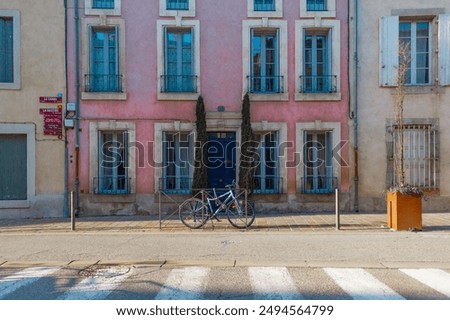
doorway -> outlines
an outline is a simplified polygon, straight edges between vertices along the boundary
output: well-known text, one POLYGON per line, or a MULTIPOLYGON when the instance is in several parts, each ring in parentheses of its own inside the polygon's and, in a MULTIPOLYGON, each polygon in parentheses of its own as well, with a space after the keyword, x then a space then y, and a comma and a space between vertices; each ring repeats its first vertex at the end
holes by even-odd
POLYGON ((225 186, 232 183, 232 181, 236 179, 236 165, 237 161, 236 156, 236 132, 208 132, 208 188, 225 188, 225 186))

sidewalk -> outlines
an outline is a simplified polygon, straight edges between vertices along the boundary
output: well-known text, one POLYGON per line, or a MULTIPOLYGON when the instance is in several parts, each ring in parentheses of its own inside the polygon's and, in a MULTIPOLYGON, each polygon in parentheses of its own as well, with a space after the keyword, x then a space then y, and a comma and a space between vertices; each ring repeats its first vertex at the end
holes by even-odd
MULTIPOLYGON (((112 233, 120 232, 124 233, 167 232, 275 232, 305 232, 336 231, 336 217, 334 213, 287 213, 274 215, 266 214, 257 215, 255 222, 248 230, 236 229, 230 225, 226 217, 222 217, 220 222, 210 221, 201 228, 196 230, 192 230, 184 226, 179 220, 177 215, 165 218, 161 223, 158 215, 142 216, 120 216, 86 217, 75 218, 75 233, 112 233)), ((53 233, 71 233, 71 219, 55 218, 47 219, 0 219, 0 234, 53 233)), ((386 213, 340 213, 340 231, 356 231, 365 232, 369 231, 382 232, 390 232, 386 225, 386 213)), ((450 213, 424 213, 423 218, 423 232, 450 232, 450 213)))

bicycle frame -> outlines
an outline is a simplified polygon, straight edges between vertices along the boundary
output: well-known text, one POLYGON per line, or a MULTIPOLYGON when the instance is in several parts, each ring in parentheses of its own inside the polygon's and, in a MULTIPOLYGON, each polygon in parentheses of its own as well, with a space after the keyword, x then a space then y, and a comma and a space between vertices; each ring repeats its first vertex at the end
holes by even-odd
POLYGON ((216 193, 215 189, 213 189, 214 195, 214 197, 207 197, 206 200, 207 201, 210 214, 209 219, 213 218, 217 215, 225 210, 227 205, 228 205, 229 201, 235 199, 235 197, 232 191, 233 190, 230 190, 223 194, 218 196, 216 193), (212 204, 214 201, 218 207, 215 211, 213 208, 212 204), (227 198, 223 201, 219 200, 223 198, 224 198, 226 197, 227 198))

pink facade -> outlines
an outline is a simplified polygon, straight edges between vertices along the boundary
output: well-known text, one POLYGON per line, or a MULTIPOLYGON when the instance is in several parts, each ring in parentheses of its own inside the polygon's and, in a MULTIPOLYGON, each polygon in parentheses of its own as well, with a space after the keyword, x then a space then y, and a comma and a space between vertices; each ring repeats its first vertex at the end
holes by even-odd
MULTIPOLYGON (((158 207, 156 193, 159 185, 156 179, 164 178, 164 169, 155 168, 148 159, 163 159, 165 150, 161 146, 162 132, 192 131, 195 120, 196 97, 200 95, 204 98, 210 132, 237 132, 243 96, 248 88, 245 70, 253 71, 251 64, 256 62, 251 53, 254 48, 253 32, 262 32, 260 37, 276 36, 275 62, 280 76, 278 85, 285 87, 274 94, 255 92, 251 94, 251 113, 255 133, 277 132, 278 145, 289 142, 288 147, 275 169, 280 188, 273 193, 256 195, 256 201, 261 210, 324 210, 332 207, 332 198, 320 192, 305 192, 301 179, 306 179, 305 154, 317 147, 313 146, 305 152, 306 137, 328 136, 325 132, 331 132, 332 144, 338 155, 333 160, 330 176, 336 178, 336 184, 344 195, 344 206, 349 206, 350 196, 349 139, 348 112, 349 105, 348 82, 348 14, 347 1, 328 1, 328 13, 308 11, 308 16, 301 16, 301 6, 304 0, 292 0, 274 1, 275 5, 282 5, 281 16, 259 17, 249 13, 248 5, 253 1, 235 0, 220 1, 208 0, 190 0, 188 5, 196 4, 191 17, 182 10, 161 15, 160 3, 166 5, 166 1, 115 1, 115 9, 88 9, 85 5, 92 6, 93 0, 79 1, 79 65, 75 64, 76 40, 73 6, 68 5, 68 102, 77 102, 75 71, 78 67, 80 78, 79 120, 79 208, 83 214, 136 213, 137 209, 156 214, 158 207), (99 154, 93 155, 101 146, 97 132, 132 131, 128 138, 137 141, 138 147, 132 147, 134 141, 128 140, 127 152, 133 149, 134 156, 127 156, 128 174, 131 187, 123 194, 97 192, 95 177, 99 176, 99 154), (190 68, 199 71, 197 84, 199 89, 181 98, 182 93, 161 94, 162 70, 167 73, 167 52, 167 32, 177 32, 184 29, 192 31, 190 68), (93 72, 93 32, 117 29, 115 47, 108 49, 114 51, 118 72, 124 76, 124 92, 86 92, 86 74, 93 72), (336 77, 338 84, 326 92, 316 90, 300 92, 300 75, 304 80, 309 66, 305 62, 308 44, 306 38, 310 35, 314 42, 325 36, 328 71, 336 77), (285 164, 294 160, 297 152, 303 161, 295 166, 285 164), (223 112, 218 112, 218 106, 224 106, 223 112), (194 48, 199 44, 199 52, 194 48)), ((69 135, 69 187, 76 191, 75 179, 77 162, 75 147, 76 139, 75 130, 70 130, 69 135)), ((320 46, 316 41, 314 51, 320 46)))

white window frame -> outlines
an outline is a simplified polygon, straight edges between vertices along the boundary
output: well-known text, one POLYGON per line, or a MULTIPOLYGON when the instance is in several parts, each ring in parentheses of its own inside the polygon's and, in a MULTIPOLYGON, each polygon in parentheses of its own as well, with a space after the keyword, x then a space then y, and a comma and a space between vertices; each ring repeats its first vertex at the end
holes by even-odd
POLYGON ((255 11, 254 8, 254 0, 247 0, 247 16, 250 18, 279 18, 283 17, 283 0, 274 0, 275 2, 275 11, 255 11))
POLYGON ((267 94, 261 93, 249 93, 251 101, 288 101, 289 97, 288 86, 288 65, 287 61, 288 55, 288 37, 287 20, 270 19, 252 19, 243 21, 243 29, 242 33, 243 41, 243 66, 242 89, 242 95, 243 97, 248 90, 248 77, 251 73, 251 34, 252 29, 278 29, 279 41, 279 76, 283 76, 282 80, 280 80, 280 87, 285 89, 283 93, 271 93, 267 94))
POLYGON ((29 208, 34 201, 36 193, 36 137, 35 139, 36 132, 36 128, 35 124, 0 124, 0 135, 5 134, 25 134, 27 137, 27 184, 27 200, 4 200, 0 201, 0 209, 13 208, 29 208))
POLYGON ((200 84, 200 20, 183 20, 179 21, 169 20, 157 20, 157 51, 158 55, 157 64, 157 75, 158 79, 157 94, 157 100, 197 100, 201 91, 200 84), (193 49, 193 75, 197 76, 196 80, 197 82, 197 92, 161 92, 163 84, 161 82, 161 75, 165 75, 165 41, 166 37, 165 30, 170 27, 179 28, 188 28, 192 29, 193 41, 192 47, 193 49))
POLYGON ((305 20, 296 20, 295 49, 295 101, 341 101, 341 88, 340 84, 341 76, 340 68, 341 64, 340 27, 340 21, 327 19, 319 20, 303 19, 305 20), (329 74, 337 76, 336 81, 336 92, 328 93, 300 93, 300 76, 303 76, 304 72, 304 36, 306 30, 327 30, 330 38, 329 42, 331 46, 329 50, 331 64, 330 66, 329 74))
POLYGON ((11 90, 16 90, 21 89, 21 27, 21 18, 19 10, 0 10, 0 17, 11 18, 13 19, 13 52, 13 82, 0 82, 0 89, 11 90))
MULTIPOLYGON (((305 159, 304 150, 304 138, 305 132, 316 131, 332 131, 332 136, 333 148, 342 142, 341 139, 341 123, 337 122, 323 122, 319 120, 314 121, 316 122, 305 122, 296 124, 296 153, 300 155, 300 163, 296 167, 297 192, 301 193, 303 188, 302 183, 304 177, 305 179, 305 168, 304 164, 306 163, 305 159)), ((333 166, 333 177, 337 177, 337 185, 341 180, 341 164, 335 164, 336 159, 332 158, 333 166)), ((338 155, 342 157, 342 153, 338 155)), ((343 150, 339 150, 339 154, 340 152, 343 150)))
POLYGON ((127 160, 128 168, 128 176, 130 179, 130 194, 136 194, 136 148, 132 146, 136 139, 136 126, 134 122, 122 122, 111 120, 112 121, 91 122, 89 125, 89 187, 90 193, 94 194, 93 184, 94 178, 100 176, 99 167, 99 140, 98 136, 100 131, 128 131, 128 156, 127 160))
POLYGON ((300 0, 300 17, 305 18, 314 18, 318 17, 325 18, 336 18, 336 0, 327 0, 327 11, 308 11, 307 8, 307 0, 300 0))
POLYGON ((187 10, 167 10, 167 0, 159 0, 159 15, 163 17, 171 17, 169 16, 178 17, 195 17, 196 15, 196 0, 189 0, 189 9, 187 10))
POLYGON ((85 15, 94 15, 115 16, 120 16, 121 14, 121 4, 122 0, 114 0, 114 9, 99 9, 93 8, 93 0, 85 0, 85 15))
POLYGON ((125 27, 125 22, 122 18, 112 17, 107 18, 105 22, 100 20, 102 19, 90 17, 92 18, 86 18, 82 20, 82 70, 83 82, 84 80, 84 75, 90 74, 90 48, 91 44, 90 37, 91 29, 97 27, 118 27, 118 32, 119 36, 118 41, 118 55, 119 53, 118 62, 119 71, 118 73, 122 75, 122 92, 84 92, 84 86, 81 95, 81 100, 127 100, 126 75, 126 65, 125 36, 126 32, 125 27))

